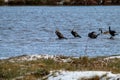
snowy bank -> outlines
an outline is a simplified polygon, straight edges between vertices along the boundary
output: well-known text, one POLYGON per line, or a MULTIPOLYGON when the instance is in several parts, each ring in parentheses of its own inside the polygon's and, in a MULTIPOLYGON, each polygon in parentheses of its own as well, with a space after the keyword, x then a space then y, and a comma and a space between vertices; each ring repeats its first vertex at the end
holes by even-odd
MULTIPOLYGON (((15 61, 13 60, 18 61, 28 61, 42 59, 53 59, 53 60, 61 62, 62 61, 63 62, 67 62, 71 60, 71 58, 80 58, 78 57, 67 56, 57 55, 47 55, 49 54, 41 55, 42 54, 38 55, 40 54, 37 54, 33 55, 23 55, 9 58, 7 58, 11 61, 15 61)), ((118 56, 113 56, 105 57, 104 60, 116 59, 120 59, 120 58, 119 54, 118 56)), ((84 57, 86 56, 82 56, 80 57, 84 57)))
POLYGON ((72 57, 67 57, 59 55, 60 56, 53 55, 49 55, 45 54, 47 55, 23 55, 15 57, 8 58, 10 59, 8 60, 12 62, 21 61, 29 61, 41 59, 52 59, 59 62, 70 62, 72 60, 70 58, 72 57))
MULTIPOLYGON (((35 54, 37 55, 23 55, 14 57, 8 58, 10 62, 14 62, 25 61, 29 61, 41 59, 52 59, 59 62, 70 62, 73 60, 70 58, 80 58, 78 57, 74 57, 70 56, 72 57, 68 56, 56 55, 52 55, 44 54, 46 55, 41 55, 35 54)), ((111 59, 120 59, 120 58, 119 54, 118 56, 114 56, 106 57, 104 58, 105 62, 107 59, 107 61, 111 59)), ((84 57, 86 56, 82 56, 80 57, 84 57)))
POLYGON ((106 60, 113 59, 120 59, 120 56, 112 56, 105 58, 106 60))
MULTIPOLYGON (((110 72, 100 71, 57 71, 59 72, 55 72, 54 75, 51 76, 47 79, 50 80, 84 80, 85 79, 86 80, 91 79, 95 77, 98 77, 99 79, 100 80, 120 80, 120 74, 114 74, 110 72)), ((94 80, 96 80, 95 78, 94 80)))

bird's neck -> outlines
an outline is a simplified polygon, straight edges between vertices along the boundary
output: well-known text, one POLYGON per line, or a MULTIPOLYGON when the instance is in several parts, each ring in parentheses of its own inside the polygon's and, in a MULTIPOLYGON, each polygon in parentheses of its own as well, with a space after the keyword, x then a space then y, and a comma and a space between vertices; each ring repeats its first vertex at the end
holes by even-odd
POLYGON ((109 26, 109 31, 111 31, 110 27, 109 26))
POLYGON ((99 33, 96 35, 99 36, 101 34, 99 33))
POLYGON ((102 29, 100 30, 102 35, 103 32, 102 29))

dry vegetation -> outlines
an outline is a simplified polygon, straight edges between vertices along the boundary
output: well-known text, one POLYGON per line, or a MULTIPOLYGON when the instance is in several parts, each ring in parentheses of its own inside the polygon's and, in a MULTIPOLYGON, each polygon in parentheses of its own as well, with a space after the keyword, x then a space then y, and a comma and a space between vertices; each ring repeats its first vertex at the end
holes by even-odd
MULTIPOLYGON (((0 79, 4 80, 8 79, 12 79, 17 77, 18 78, 26 80, 33 80, 38 78, 42 78, 50 73, 50 71, 55 70, 61 70, 61 69, 72 71, 80 70, 81 71, 92 70, 90 71, 94 70, 111 71, 114 73, 120 73, 120 63, 119 65, 120 59, 114 59, 106 60, 103 58, 91 58, 85 57, 81 57, 79 58, 71 58, 71 61, 65 62, 60 61, 56 61, 52 59, 40 59, 28 61, 17 61, 15 60, 14 62, 9 59, 4 60, 0 60, 0 79)), ((61 59, 65 58, 64 59, 68 57, 60 57, 61 59)), ((96 76, 95 78, 97 78, 96 76)), ((93 78, 92 80, 94 80, 93 78)))
POLYGON ((4 2, 4 0, 0 0, 0 5, 119 5, 120 4, 120 0, 101 0, 103 1, 99 0, 9 0, 9 2, 4 2))

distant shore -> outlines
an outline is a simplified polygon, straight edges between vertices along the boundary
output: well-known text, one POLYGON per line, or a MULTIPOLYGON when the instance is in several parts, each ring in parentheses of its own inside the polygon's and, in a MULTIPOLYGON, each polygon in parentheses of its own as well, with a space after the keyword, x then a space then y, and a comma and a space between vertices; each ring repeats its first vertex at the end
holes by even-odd
POLYGON ((40 4, 0 4, 0 6, 120 6, 120 4, 116 5, 112 4, 106 5, 54 5, 44 4, 38 5, 40 4))
POLYGON ((23 6, 31 5, 40 6, 44 5, 55 6, 64 6, 62 5, 68 6, 66 5, 71 6, 82 6, 97 5, 120 5, 120 1, 118 0, 78 0, 80 1, 76 0, 0 0, 0 5, 10 5, 8 6, 17 5, 25 5, 23 6))

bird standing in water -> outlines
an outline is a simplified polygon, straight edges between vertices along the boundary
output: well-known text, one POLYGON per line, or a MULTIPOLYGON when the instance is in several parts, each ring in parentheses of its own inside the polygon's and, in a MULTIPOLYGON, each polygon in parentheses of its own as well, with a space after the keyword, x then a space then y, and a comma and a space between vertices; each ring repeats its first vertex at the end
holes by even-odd
POLYGON ((71 33, 74 37, 78 37, 81 38, 81 37, 76 31, 72 30, 71 33))
POLYGON ((93 32, 88 33, 88 37, 94 39, 95 39, 101 34, 95 34, 97 33, 93 31, 93 32))
POLYGON ((111 30, 111 27, 109 25, 109 32, 111 36, 110 39, 115 39, 113 38, 115 35, 119 35, 115 32, 117 31, 111 30))
POLYGON ((57 29, 55 32, 55 33, 58 37, 60 39, 66 39, 68 38, 64 37, 62 33, 57 29))

